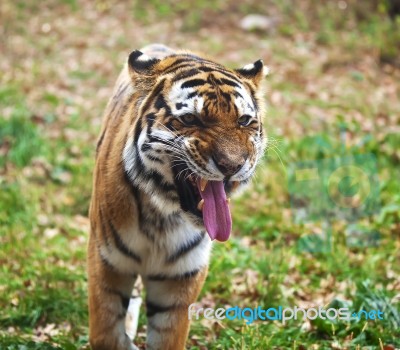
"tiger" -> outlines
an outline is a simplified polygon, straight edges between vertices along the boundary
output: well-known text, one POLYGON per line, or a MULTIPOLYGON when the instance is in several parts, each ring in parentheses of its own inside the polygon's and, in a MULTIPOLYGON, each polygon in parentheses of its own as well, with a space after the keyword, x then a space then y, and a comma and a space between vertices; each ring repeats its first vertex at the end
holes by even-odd
POLYGON ((263 61, 259 60, 238 69, 230 69, 201 54, 188 51, 176 51, 160 44, 153 44, 131 52, 119 76, 105 110, 96 149, 92 196, 89 210, 90 228, 87 263, 88 277, 89 341, 92 350, 130 350, 137 349, 133 342, 134 335, 128 335, 125 324, 127 310, 132 302, 132 288, 139 277, 146 291, 145 303, 147 318, 146 349, 184 350, 189 331, 188 307, 196 301, 207 275, 212 241, 224 242, 230 238, 232 226, 229 200, 232 194, 249 183, 268 143, 263 130, 263 94, 261 86, 264 69, 263 61))

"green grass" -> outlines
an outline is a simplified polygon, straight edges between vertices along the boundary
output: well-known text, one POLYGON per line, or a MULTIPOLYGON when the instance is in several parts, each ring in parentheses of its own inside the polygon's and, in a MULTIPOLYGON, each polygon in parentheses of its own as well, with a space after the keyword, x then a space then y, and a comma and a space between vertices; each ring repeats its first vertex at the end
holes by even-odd
MULTIPOLYGON (((399 38, 398 21, 390 21, 385 14, 385 1, 367 2, 362 6, 350 1, 346 10, 339 9, 337 2, 320 3, 303 0, 294 7, 291 1, 199 2, 151 1, 117 5, 110 1, 47 1, 38 4, 6 1, 3 10, 6 50, 2 68, 0 98, 0 349, 14 350, 31 349, 88 349, 87 291, 85 264, 89 225, 87 215, 90 198, 95 145, 104 108, 121 65, 128 52, 152 41, 205 52, 232 66, 240 66, 262 57, 273 70, 266 82, 268 105, 265 127, 271 143, 251 187, 233 202, 234 236, 224 244, 215 244, 208 277, 199 299, 201 306, 286 307, 318 305, 355 310, 379 308, 385 312, 385 320, 365 321, 292 320, 284 324, 278 321, 256 321, 247 326, 243 320, 213 322, 204 320, 193 320, 188 345, 192 349, 378 349, 391 345, 400 348, 399 280, 400 232, 400 157, 399 38), (302 220, 309 203, 293 208, 291 204, 291 168, 299 162, 312 162, 362 154, 377 160, 370 169, 377 172, 380 188, 374 188, 376 209, 369 214, 346 216, 329 203, 326 214, 311 220, 302 220), (248 12, 280 17, 276 30, 269 33, 244 33, 236 24, 248 12), (327 245, 326 233, 332 236, 327 245)), ((143 348, 146 317, 142 312, 137 343, 143 348)), ((310 187, 312 205, 323 198, 310 187)), ((351 184, 344 184, 344 189, 351 190, 351 184)))
MULTIPOLYGON (((0 137, 3 147, 9 147, 9 151, 6 157, 0 157, 0 166, 5 166, 6 162, 9 161, 19 167, 25 166, 30 162, 34 155, 40 153, 44 146, 44 142, 39 133, 36 127, 29 117, 29 112, 25 106, 16 106, 8 120, 4 119, 0 119, 0 137)), ((0 98, 6 100, 11 100, 15 93, 12 89, 6 90, 0 91, 0 98)), ((12 101, 6 101, 9 103, 12 101)))

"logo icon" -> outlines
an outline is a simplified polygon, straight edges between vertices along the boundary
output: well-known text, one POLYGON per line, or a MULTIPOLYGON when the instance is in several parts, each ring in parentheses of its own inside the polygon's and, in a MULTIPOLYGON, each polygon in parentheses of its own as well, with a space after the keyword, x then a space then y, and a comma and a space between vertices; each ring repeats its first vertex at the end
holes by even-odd
MULTIPOLYGON (((301 161, 292 163, 289 169, 289 181, 288 185, 293 216, 296 222, 318 221, 323 223, 322 233, 317 234, 313 233, 301 236, 297 245, 298 250, 314 253, 326 253, 332 251, 333 241, 333 235, 331 227, 332 220, 340 220, 353 223, 361 218, 366 217, 379 211, 379 186, 377 174, 377 163, 374 154, 346 154, 346 156, 326 158, 310 161, 301 161)), ((352 230, 345 230, 347 247, 359 247, 376 246, 379 239, 379 234, 365 230, 352 230)))
POLYGON ((347 208, 355 208, 360 207, 367 198, 371 190, 370 181, 368 175, 360 167, 349 165, 347 166, 340 167, 333 172, 328 180, 328 193, 333 202, 340 207, 347 208))
POLYGON ((373 214, 379 210, 379 186, 377 178, 377 169, 375 156, 371 154, 351 155, 345 157, 329 158, 313 161, 293 163, 289 171, 289 191, 291 199, 291 205, 294 211, 300 211, 301 221, 311 221, 333 217, 341 218, 350 221, 373 214))

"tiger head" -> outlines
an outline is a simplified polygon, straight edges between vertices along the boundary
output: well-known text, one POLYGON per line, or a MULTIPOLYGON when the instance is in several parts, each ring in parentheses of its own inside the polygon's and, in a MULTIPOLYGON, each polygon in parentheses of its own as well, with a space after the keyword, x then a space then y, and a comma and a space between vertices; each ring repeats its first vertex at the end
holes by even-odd
POLYGON ((133 51, 128 58, 128 68, 134 91, 136 117, 132 122, 131 136, 125 146, 124 154, 125 168, 132 181, 151 196, 154 203, 161 211, 170 213, 183 211, 183 215, 195 225, 205 227, 211 238, 223 241, 228 240, 231 229, 231 217, 229 207, 229 195, 240 185, 247 183, 254 173, 256 166, 263 154, 266 142, 262 126, 262 117, 263 111, 259 88, 263 75, 263 64, 261 60, 237 70, 230 70, 214 62, 190 53, 178 53, 159 59, 148 56, 139 51, 133 51))

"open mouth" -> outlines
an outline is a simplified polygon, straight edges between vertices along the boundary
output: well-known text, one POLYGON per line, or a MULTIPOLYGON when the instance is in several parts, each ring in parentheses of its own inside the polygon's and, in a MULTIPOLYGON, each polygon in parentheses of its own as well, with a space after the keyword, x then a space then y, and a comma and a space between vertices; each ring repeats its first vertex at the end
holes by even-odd
POLYGON ((239 182, 226 180, 220 181, 207 180, 192 173, 184 163, 174 164, 175 181, 181 205, 182 210, 189 212, 202 219, 209 235, 212 240, 216 239, 221 242, 225 241, 229 238, 232 226, 232 222, 229 205, 229 195, 239 184, 239 182))

